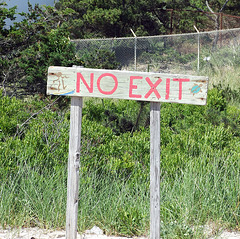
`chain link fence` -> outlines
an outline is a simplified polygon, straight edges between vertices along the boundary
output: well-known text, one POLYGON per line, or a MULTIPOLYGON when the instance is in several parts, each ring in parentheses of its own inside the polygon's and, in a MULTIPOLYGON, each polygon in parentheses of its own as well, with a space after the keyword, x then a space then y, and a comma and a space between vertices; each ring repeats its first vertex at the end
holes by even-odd
POLYGON ((89 39, 73 40, 72 42, 75 44, 77 52, 77 56, 85 61, 98 63, 105 62, 104 68, 127 70, 148 71, 154 72, 171 73, 198 74, 196 73, 202 72, 208 68, 217 67, 222 67, 240 65, 240 28, 236 29, 185 34, 170 35, 139 37, 117 38, 107 39, 89 39))

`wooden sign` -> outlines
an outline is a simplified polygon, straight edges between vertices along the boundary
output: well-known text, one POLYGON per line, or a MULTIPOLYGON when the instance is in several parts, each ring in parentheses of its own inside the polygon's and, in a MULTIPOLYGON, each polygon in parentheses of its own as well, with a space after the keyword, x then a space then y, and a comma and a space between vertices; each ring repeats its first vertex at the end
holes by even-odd
POLYGON ((175 74, 152 73, 148 72, 121 71, 117 70, 104 70, 83 68, 61 67, 49 67, 47 89, 47 93, 51 95, 59 95, 80 96, 123 99, 143 101, 159 102, 180 103, 200 105, 205 105, 207 96, 207 85, 208 81, 207 77, 201 76, 194 76, 175 74))
POLYGON ((206 105, 208 78, 201 76, 194 76, 154 73, 108 70, 90 69, 78 67, 49 67, 47 87, 47 93, 51 95, 67 95, 71 96, 70 134, 69 145, 68 174, 67 197, 66 228, 66 239, 77 239, 77 233, 78 197, 80 154, 81 128, 82 114, 82 96, 92 97, 112 98, 147 101, 150 101, 150 198, 150 239, 160 239, 160 102, 179 103, 202 105, 206 105))

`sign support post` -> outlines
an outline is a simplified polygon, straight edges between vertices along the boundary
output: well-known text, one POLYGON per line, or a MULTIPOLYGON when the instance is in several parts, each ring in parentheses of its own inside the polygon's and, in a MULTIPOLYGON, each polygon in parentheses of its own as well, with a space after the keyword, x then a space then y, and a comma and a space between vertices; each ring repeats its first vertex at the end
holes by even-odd
POLYGON ((158 102, 151 102, 150 105, 150 239, 160 239, 160 103, 158 102))
POLYGON ((78 206, 78 202, 79 180, 80 154, 81 134, 82 110, 82 97, 71 97, 70 125, 69 151, 68 166, 68 170, 67 193, 67 199, 66 222, 66 239, 77 239, 77 228, 78 206))

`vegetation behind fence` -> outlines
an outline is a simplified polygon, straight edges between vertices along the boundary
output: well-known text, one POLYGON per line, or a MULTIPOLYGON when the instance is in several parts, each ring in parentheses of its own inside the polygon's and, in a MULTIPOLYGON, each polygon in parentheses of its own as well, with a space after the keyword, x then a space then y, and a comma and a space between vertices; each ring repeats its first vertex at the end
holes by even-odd
POLYGON ((156 36, 140 37, 116 38, 80 40, 72 40, 75 45, 78 57, 83 60, 88 67, 94 67, 98 62, 99 68, 106 68, 128 70, 149 71, 171 73, 177 73, 196 74, 203 71, 207 72, 209 68, 220 68, 239 64, 240 60, 240 28, 236 29, 186 34, 156 36))

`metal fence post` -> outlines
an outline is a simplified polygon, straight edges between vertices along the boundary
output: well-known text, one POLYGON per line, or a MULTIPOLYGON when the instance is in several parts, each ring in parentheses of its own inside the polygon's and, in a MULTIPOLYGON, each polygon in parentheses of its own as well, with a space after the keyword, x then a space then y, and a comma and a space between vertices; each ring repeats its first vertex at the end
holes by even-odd
POLYGON ((198 57, 197 66, 197 70, 199 73, 200 63, 200 33, 196 26, 194 24, 194 27, 198 34, 198 57))
POLYGON ((134 62, 135 70, 137 70, 137 36, 136 35, 132 29, 130 29, 132 33, 133 34, 135 39, 134 40, 134 62))

